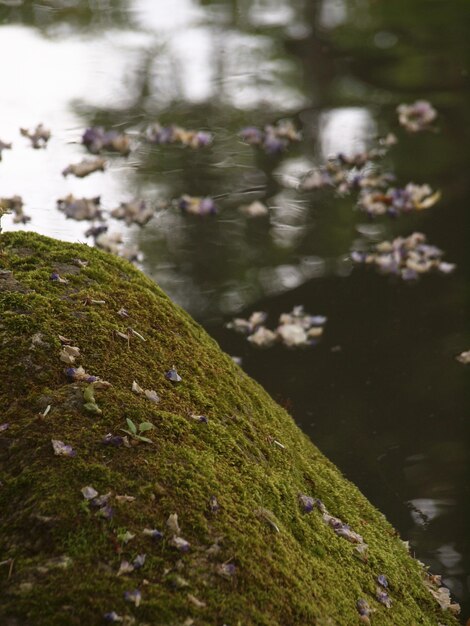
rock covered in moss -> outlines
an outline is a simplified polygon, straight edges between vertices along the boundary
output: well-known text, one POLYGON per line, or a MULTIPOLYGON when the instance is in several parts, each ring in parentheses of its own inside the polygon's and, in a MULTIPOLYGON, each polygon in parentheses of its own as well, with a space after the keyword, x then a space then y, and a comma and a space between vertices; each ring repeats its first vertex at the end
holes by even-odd
POLYGON ((97 625, 107 621, 131 624, 258 625, 359 624, 358 597, 368 604, 371 624, 456 624, 451 611, 442 609, 425 582, 425 573, 381 514, 340 473, 299 430, 289 416, 217 346, 195 322, 167 298, 156 285, 127 262, 88 247, 59 242, 30 233, 7 233, 0 237, 0 359, 2 422, 9 426, 0 432, 0 578, 1 586, 0 623, 30 626, 97 625), (344 528, 354 529, 368 550, 358 558, 357 545, 336 533, 324 519, 325 511, 344 528), (70 365, 60 360, 64 337, 76 348, 74 369, 90 373, 85 378, 69 375, 70 365), (377 576, 386 575, 390 608, 377 599, 377 576), (133 381, 158 394, 158 404, 133 391, 133 381), (61 442, 75 452, 73 456, 54 453, 51 441, 61 442), (299 494, 321 503, 307 512, 299 494), (164 374, 176 368, 181 380, 176 384, 164 374), (101 412, 87 411, 91 393, 101 412), (49 280, 54 272, 68 280, 64 284, 49 280))

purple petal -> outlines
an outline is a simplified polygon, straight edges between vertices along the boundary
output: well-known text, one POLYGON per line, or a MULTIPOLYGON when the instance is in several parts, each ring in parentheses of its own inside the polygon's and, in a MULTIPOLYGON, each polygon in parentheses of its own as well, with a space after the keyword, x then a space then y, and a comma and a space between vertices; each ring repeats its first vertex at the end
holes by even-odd
POLYGON ((196 142, 199 148, 200 147, 204 147, 208 145, 212 142, 212 137, 211 133, 203 131, 199 131, 196 135, 196 142))
POLYGON ((108 505, 105 506, 100 508, 97 514, 98 516, 108 520, 112 518, 114 513, 112 508, 108 505))
POLYGON ((114 622, 112 623, 122 622, 123 618, 120 616, 114 611, 106 613, 103 615, 103 619, 108 622, 114 622))
POLYGON ((383 591, 378 588, 376 593, 376 597, 378 601, 385 605, 388 608, 390 608, 392 604, 392 601, 388 594, 384 591, 383 591))
POLYGON ((245 127, 240 132, 240 136, 242 140, 252 145, 258 145, 262 142, 264 134, 261 130, 255 127, 245 127))
POLYGON ((134 569, 138 569, 142 568, 145 562, 146 558, 146 554, 140 554, 138 555, 137 555, 133 562, 134 569))
POLYGON ((143 534, 152 538, 156 540, 160 540, 164 537, 163 533, 159 531, 156 529, 151 529, 145 528, 142 532, 143 532, 143 534))
POLYGON ((208 423, 209 420, 208 420, 207 416, 203 415, 198 415, 192 414, 191 417, 194 420, 201 423, 208 423))
POLYGON ((9 423, 4 423, 0 425, 0 432, 2 432, 6 431, 9 427, 9 423))
POLYGON ((177 372, 176 368, 172 367, 169 371, 166 372, 165 377, 168 380, 172 382, 181 382, 182 379, 177 372))
POLYGON ((209 500, 209 506, 212 513, 216 513, 220 508, 220 506, 217 500, 216 496, 212 495, 209 500))
POLYGON ((141 599, 141 592, 137 589, 136 589, 132 591, 126 591, 124 594, 124 599, 135 604, 136 608, 140 605, 141 599))
POLYGON ((310 316, 309 315, 308 320, 311 326, 321 326, 327 323, 327 317, 319 315, 316 316, 310 316))
POLYGON ((353 250, 351 253, 351 258, 353 262, 358 263, 364 263, 367 256, 367 253, 353 250))
POLYGON ((236 567, 234 564, 230 563, 223 563, 218 565, 217 564, 216 570, 219 575, 225 578, 230 578, 235 575, 236 571, 236 567))
POLYGON ((360 615, 369 616, 370 614, 370 607, 368 603, 363 599, 358 599, 356 605, 358 611, 360 615))
POLYGON ((382 574, 377 577, 377 582, 384 588, 388 588, 388 581, 385 575, 382 574))
POLYGON ((107 493, 102 495, 98 497, 94 497, 92 504, 97 508, 98 508, 102 507, 106 505, 111 495, 111 491, 107 493))
POLYGON ((304 513, 309 513, 313 510, 314 506, 314 499, 311 497, 300 493, 298 497, 299 503, 304 513))
POLYGON ((201 215, 212 214, 216 213, 217 211, 216 205, 215 205, 214 201, 210 198, 202 198, 199 205, 199 211, 201 215))
POLYGON ((281 153, 286 147, 285 141, 274 136, 270 135, 265 138, 263 145, 264 149, 267 154, 273 155, 281 153))
POLYGON ((124 444, 124 437, 112 435, 113 434, 109 433, 102 439, 102 443, 106 445, 112 445, 110 446, 118 447, 124 444))
POLYGON ((352 543, 363 543, 363 538, 359 534, 351 530, 348 525, 343 525, 334 529, 337 535, 346 539, 352 543))
POLYGON ((76 455, 76 453, 70 445, 67 445, 63 442, 59 440, 51 440, 52 446, 53 446, 54 454, 58 456, 65 456, 72 457, 76 455))

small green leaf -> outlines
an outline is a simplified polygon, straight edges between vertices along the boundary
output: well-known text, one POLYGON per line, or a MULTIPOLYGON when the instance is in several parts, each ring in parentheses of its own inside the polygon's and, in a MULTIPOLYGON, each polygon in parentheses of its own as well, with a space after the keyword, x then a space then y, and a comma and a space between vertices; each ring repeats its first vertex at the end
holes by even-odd
POLYGON ((102 414, 102 410, 93 402, 86 402, 88 403, 84 404, 84 409, 89 412, 97 415, 101 415, 102 414))
POLYGON ((135 438, 143 442, 153 444, 153 441, 150 439, 146 437, 140 435, 136 435, 135 438))
POLYGON ((126 530, 127 531, 123 531, 117 535, 118 541, 119 541, 126 544, 136 536, 132 533, 126 530))
POLYGON ((135 435, 137 432, 137 428, 133 421, 131 419, 127 418, 126 417, 126 421, 131 432, 135 435))
POLYGON ((89 501, 87 500, 82 500, 79 505, 79 508, 80 510, 88 515, 90 515, 90 510, 89 501))
POLYGON ((155 428, 155 427, 152 423, 148 422, 142 422, 139 426, 139 430, 141 433, 155 428))
POLYGON ((83 396, 85 403, 95 403, 94 392, 94 384, 92 383, 86 387, 83 393, 83 396))

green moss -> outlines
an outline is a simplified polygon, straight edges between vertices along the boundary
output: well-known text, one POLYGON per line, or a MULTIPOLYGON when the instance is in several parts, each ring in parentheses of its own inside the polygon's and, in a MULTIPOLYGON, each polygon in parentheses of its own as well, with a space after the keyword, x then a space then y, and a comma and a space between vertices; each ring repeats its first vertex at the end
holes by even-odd
POLYGON ((167 298, 156 285, 129 264, 85 246, 62 243, 30 233, 8 233, 0 237, 0 266, 13 272, 15 290, 0 288, 0 359, 2 422, 10 422, 10 429, 0 434, 0 560, 14 559, 13 568, 3 565, 0 574, 2 588, 0 622, 39 626, 101 624, 106 611, 135 617, 137 624, 182 625, 191 617, 196 625, 254 625, 359 624, 356 601, 364 597, 375 611, 370 620, 379 625, 456 624, 454 617, 440 609, 425 586, 423 568, 411 558, 391 525, 298 429, 291 418, 217 346, 195 322, 167 298), (94 398, 103 415, 94 415, 84 409, 85 383, 68 383, 60 357, 59 333, 81 349, 79 363, 87 372, 113 384, 108 390, 94 389, 94 398), (360 561, 353 545, 326 526, 317 510, 306 516, 299 509, 298 493, 306 493, 322 500, 330 511, 362 535, 369 546, 369 561, 360 561), (100 443, 106 433, 121 434, 128 417, 136 423, 149 420, 156 428, 147 433, 154 443, 113 448, 100 443), (101 494, 111 492, 112 520, 103 519, 82 498, 81 489, 90 484, 101 494), (177 511, 183 537, 192 544, 185 554, 172 547, 165 520, 177 511), (389 610, 375 600, 376 575, 388 576, 393 606, 389 610), (148 555, 144 567, 127 576, 116 576, 121 559, 132 561, 138 553, 148 555), (51 438, 71 444, 78 454, 73 459, 53 455, 51 438), (131 392, 133 379, 144 389, 154 389, 162 400, 157 405, 131 392), (139 587, 144 600, 138 609, 124 600, 124 591, 139 587), (167 381, 163 374, 174 364, 184 380, 177 385, 167 381), (159 543, 142 534, 144 528, 158 528, 166 535, 159 543), (219 565, 229 562, 237 566, 234 577, 222 577, 219 565), (116 334, 129 326, 144 337, 125 340, 116 334), (117 538, 124 529, 137 535, 124 546, 117 538), (52 270, 70 281, 66 284, 49 281, 52 270), (221 507, 217 513, 210 512, 210 495, 215 495, 221 507), (192 420, 191 415, 207 414, 208 424, 192 420), (115 495, 134 495, 132 503, 116 499, 115 495), (188 599, 188 592, 205 604, 198 607, 188 599), (125 320, 117 313, 123 306, 130 314, 125 320), (104 300, 104 305, 88 304, 89 299, 104 300), (39 416, 49 404, 51 408, 46 417, 39 416), (267 520, 274 519, 279 533, 267 520), (84 268, 75 259, 89 262, 84 268), (56 561, 66 555, 71 561, 56 561))

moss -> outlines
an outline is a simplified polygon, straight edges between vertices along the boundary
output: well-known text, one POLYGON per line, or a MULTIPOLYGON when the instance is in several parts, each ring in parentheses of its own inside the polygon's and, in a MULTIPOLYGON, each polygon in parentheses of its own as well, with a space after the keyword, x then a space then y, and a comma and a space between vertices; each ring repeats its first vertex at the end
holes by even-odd
POLYGON ((137 624, 171 624, 220 625, 257 625, 360 624, 355 601, 364 597, 375 611, 371 622, 382 625, 455 624, 454 618, 440 609, 425 586, 423 567, 410 556, 395 531, 382 516, 305 437, 284 410, 221 351, 213 340, 151 281, 126 262, 81 245, 71 245, 29 233, 7 233, 0 237, 0 267, 14 272, 7 289, 0 290, 0 360, 2 421, 11 425, 0 437, 0 559, 13 559, 13 567, 0 566, 1 595, 0 622, 23 626, 99 625, 108 610, 134 617, 137 624), (112 383, 112 388, 93 392, 102 415, 92 415, 82 408, 85 383, 68 383, 60 358, 59 334, 70 338, 82 350, 79 362, 88 372, 112 383), (358 559, 353 545, 324 524, 318 511, 303 515, 297 499, 300 492, 322 499, 329 511, 361 534, 369 546, 368 562, 358 559), (102 445, 106 433, 121 434, 127 419, 151 422, 156 428, 146 433, 155 443, 116 447, 102 445), (101 494, 109 492, 114 517, 105 520, 82 498, 81 489, 90 484, 101 494), (191 545, 190 551, 181 554, 171 544, 165 520, 177 511, 182 535, 191 545), (375 600, 375 579, 380 573, 388 576, 393 606, 389 610, 375 600), (137 554, 146 554, 145 567, 126 576, 116 576, 121 559, 132 561, 137 554), (58 439, 72 445, 78 454, 72 458, 54 456, 50 439, 58 439), (156 405, 130 391, 134 379, 143 388, 156 390, 162 400, 156 405), (140 587, 143 599, 138 609, 124 599, 124 591, 140 587), (174 364, 184 380, 174 385, 163 375, 174 364), (158 528, 166 537, 158 542, 142 534, 143 528, 158 528), (129 327, 141 334, 126 341, 115 333, 129 327), (125 529, 136 535, 127 545, 120 542, 119 536, 125 529), (213 514, 209 507, 210 496, 216 495, 221 510, 213 514), (223 563, 236 565, 235 576, 223 576, 223 563), (52 270, 70 281, 65 285, 50 280, 52 270), (206 414, 208 423, 193 420, 191 414, 206 414), (132 502, 115 499, 117 494, 135 496, 132 502), (130 315, 125 320, 117 313, 123 306, 130 315), (198 606, 187 597, 189 592, 204 604, 198 606), (89 304, 90 299, 105 300, 105 304, 89 304), (52 408, 45 417, 40 415, 49 404, 52 408), (278 533, 266 519, 276 520, 278 533))

